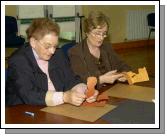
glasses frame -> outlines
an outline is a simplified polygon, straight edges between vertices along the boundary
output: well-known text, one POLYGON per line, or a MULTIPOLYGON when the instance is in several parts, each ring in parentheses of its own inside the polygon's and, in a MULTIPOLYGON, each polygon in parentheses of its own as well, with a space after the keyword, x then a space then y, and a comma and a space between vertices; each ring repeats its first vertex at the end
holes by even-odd
POLYGON ((45 50, 49 50, 53 48, 54 50, 55 51, 57 47, 57 45, 55 45, 51 47, 49 47, 50 45, 46 43, 44 43, 39 40, 37 40, 38 44, 39 42, 40 44, 45 50), (46 46, 47 45, 49 46, 46 46))
POLYGON ((92 30, 91 34, 92 34, 96 37, 101 37, 105 38, 109 35, 106 33, 94 32, 92 30))

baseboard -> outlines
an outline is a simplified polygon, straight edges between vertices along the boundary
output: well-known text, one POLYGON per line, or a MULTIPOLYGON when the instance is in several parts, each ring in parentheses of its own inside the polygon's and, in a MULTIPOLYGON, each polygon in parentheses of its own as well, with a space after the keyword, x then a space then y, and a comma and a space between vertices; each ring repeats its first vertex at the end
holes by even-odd
POLYGON ((142 47, 146 46, 144 47, 149 46, 155 46, 155 39, 149 39, 151 40, 146 40, 132 41, 125 42, 119 43, 113 43, 112 46, 115 50, 126 49, 133 48, 142 47))

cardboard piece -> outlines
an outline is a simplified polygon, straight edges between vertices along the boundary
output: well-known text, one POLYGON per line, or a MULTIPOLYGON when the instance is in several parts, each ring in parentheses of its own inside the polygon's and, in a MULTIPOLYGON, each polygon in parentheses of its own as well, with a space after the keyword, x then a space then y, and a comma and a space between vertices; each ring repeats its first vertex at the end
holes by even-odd
MULTIPOLYGON (((97 100, 96 101, 92 103, 88 103, 87 101, 83 102, 82 106, 101 106, 99 107, 104 106, 105 106, 106 103, 108 99, 109 99, 107 94, 105 93, 103 93, 97 96, 97 100)), ((87 80, 87 88, 88 88, 86 92, 86 97, 88 98, 94 95, 95 91, 95 86, 97 83, 97 78, 95 77, 88 77, 87 80)))
POLYGON ((131 85, 137 82, 149 81, 149 79, 147 71, 145 67, 143 68, 139 68, 138 70, 138 74, 134 73, 131 71, 127 72, 123 72, 123 73, 125 77, 128 81, 129 84, 131 85))
POLYGON ((83 106, 79 107, 68 104, 62 104, 64 105, 60 105, 53 107, 46 107, 40 110, 42 111, 54 114, 56 114, 69 117, 77 119, 86 121, 93 122, 100 118, 102 116, 116 107, 116 106, 106 104, 104 107, 85 107, 83 106))
POLYGON ((89 107, 93 106, 96 107, 94 106, 98 107, 102 107, 106 105, 106 101, 105 100, 101 101, 97 102, 98 101, 91 103, 85 102, 81 105, 84 106, 89 106, 89 107))
POLYGON ((133 85, 129 86, 131 85, 127 85, 119 83, 120 84, 117 84, 111 88, 107 90, 108 96, 116 97, 121 98, 125 98, 135 100, 143 101, 148 102, 152 102, 153 99, 155 99, 155 88, 145 87, 133 85))
POLYGON ((95 91, 95 85, 97 84, 97 80, 96 77, 88 77, 87 80, 87 88, 88 88, 86 92, 86 94, 87 98, 88 98, 94 95, 95 91))
POLYGON ((101 106, 99 107, 104 106, 105 106, 106 103, 109 98, 107 94, 105 93, 107 92, 104 92, 99 95, 98 96, 96 102, 91 103, 85 102, 87 101, 83 102, 82 106, 101 106))

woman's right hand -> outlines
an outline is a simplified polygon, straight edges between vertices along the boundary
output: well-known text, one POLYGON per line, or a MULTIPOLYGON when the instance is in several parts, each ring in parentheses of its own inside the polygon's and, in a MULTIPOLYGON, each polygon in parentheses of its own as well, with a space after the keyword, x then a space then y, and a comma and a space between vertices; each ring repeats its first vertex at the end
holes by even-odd
POLYGON ((75 90, 71 90, 64 92, 63 98, 64 102, 64 103, 68 103, 76 106, 80 106, 83 102, 85 100, 86 96, 84 93, 85 92, 79 92, 75 90))
POLYGON ((120 73, 119 75, 117 72, 117 70, 112 70, 114 71, 110 71, 106 73, 105 74, 100 76, 99 78, 99 82, 100 84, 107 83, 112 84, 118 79, 124 76, 123 75, 123 74, 120 73))

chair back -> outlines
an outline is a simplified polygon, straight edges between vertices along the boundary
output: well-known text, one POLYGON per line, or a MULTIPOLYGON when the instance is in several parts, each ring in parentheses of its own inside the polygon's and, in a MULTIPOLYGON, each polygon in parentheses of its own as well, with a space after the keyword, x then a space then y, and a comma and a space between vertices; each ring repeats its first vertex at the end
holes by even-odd
POLYGON ((5 35, 8 35, 14 33, 16 34, 18 32, 17 21, 15 17, 9 16, 5 16, 5 35))
POLYGON ((11 48, 15 47, 15 48, 19 47, 24 44, 25 40, 23 37, 19 36, 18 35, 18 30, 17 21, 15 17, 9 16, 5 16, 5 47, 13 47, 11 48))
POLYGON ((151 13, 147 15, 148 26, 155 27, 155 13, 151 13))
POLYGON ((68 58, 68 50, 75 45, 77 44, 73 41, 73 42, 68 43, 62 46, 61 48, 63 51, 65 56, 68 58))

